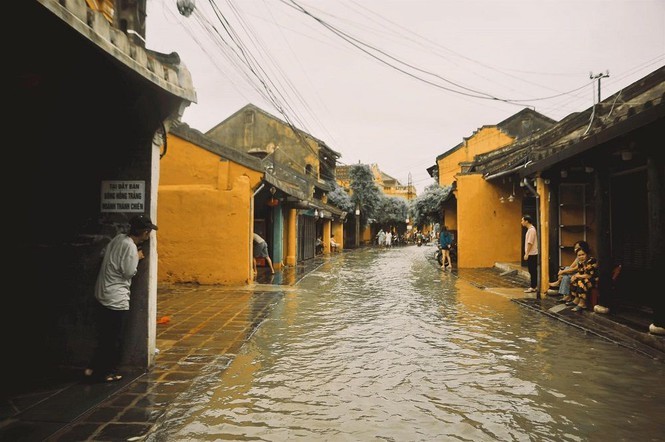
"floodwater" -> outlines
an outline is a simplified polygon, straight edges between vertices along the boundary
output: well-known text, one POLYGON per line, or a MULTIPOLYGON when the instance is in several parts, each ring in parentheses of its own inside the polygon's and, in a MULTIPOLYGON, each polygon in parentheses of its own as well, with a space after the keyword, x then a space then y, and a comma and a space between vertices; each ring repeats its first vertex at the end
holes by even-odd
POLYGON ((169 416, 148 436, 148 440, 189 441, 554 441, 665 441, 665 364, 599 338, 521 306, 500 295, 481 290, 436 267, 431 258, 434 248, 409 246, 386 250, 368 249, 339 255, 300 281, 284 297, 237 356, 222 373, 205 380, 180 400, 181 413, 169 416))

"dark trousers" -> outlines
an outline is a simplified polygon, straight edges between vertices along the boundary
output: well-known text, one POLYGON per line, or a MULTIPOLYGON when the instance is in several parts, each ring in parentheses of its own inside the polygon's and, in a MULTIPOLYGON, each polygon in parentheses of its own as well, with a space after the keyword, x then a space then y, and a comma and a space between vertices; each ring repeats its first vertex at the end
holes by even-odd
POLYGON ((112 310, 98 304, 97 312, 98 340, 98 344, 92 360, 91 367, 96 375, 103 376, 116 372, 120 362, 122 354, 122 344, 125 319, 129 310, 112 310))
POLYGON ((539 285, 537 280, 538 276, 537 272, 538 264, 538 255, 529 255, 527 261, 527 266, 530 276, 530 287, 535 289, 539 285))

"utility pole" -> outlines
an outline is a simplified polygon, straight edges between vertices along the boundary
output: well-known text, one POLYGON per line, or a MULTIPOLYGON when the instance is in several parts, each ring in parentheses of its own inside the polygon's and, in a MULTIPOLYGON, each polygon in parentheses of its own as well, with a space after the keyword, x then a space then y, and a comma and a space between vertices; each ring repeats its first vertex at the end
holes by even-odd
POLYGON ((407 201, 410 201, 412 198, 412 176, 410 172, 408 174, 407 193, 407 201))
POLYGON ((601 79, 609 77, 609 70, 607 70, 605 74, 601 73, 594 75, 591 71, 590 74, 590 79, 597 79, 598 81, 598 104, 601 100, 601 79))

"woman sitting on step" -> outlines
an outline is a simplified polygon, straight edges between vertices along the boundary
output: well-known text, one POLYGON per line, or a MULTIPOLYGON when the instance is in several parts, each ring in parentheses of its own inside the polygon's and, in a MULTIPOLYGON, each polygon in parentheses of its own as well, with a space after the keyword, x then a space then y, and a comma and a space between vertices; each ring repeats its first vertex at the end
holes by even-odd
POLYGON ((563 299, 568 306, 574 306, 573 311, 579 311, 587 308, 587 300, 590 299, 592 289, 597 286, 599 275, 598 264, 596 258, 590 256, 590 252, 588 244, 580 244, 577 254, 578 269, 576 273, 571 276, 571 293, 563 299))
POLYGON ((581 240, 574 243, 573 247, 574 249, 575 258, 569 266, 561 268, 558 273, 558 280, 549 284, 550 290, 554 290, 554 292, 547 291, 548 294, 561 295, 565 297, 570 294, 570 283, 572 275, 577 272, 578 263, 576 253, 583 246, 589 249, 589 244, 585 241, 581 240))

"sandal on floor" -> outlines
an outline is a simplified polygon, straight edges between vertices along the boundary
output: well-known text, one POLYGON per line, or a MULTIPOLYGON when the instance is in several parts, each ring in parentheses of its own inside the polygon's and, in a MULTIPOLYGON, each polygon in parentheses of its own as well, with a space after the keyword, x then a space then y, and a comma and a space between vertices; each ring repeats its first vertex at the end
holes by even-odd
POLYGON ((114 382, 119 381, 123 378, 122 375, 116 374, 108 374, 108 375, 104 377, 104 381, 107 382, 114 382))

